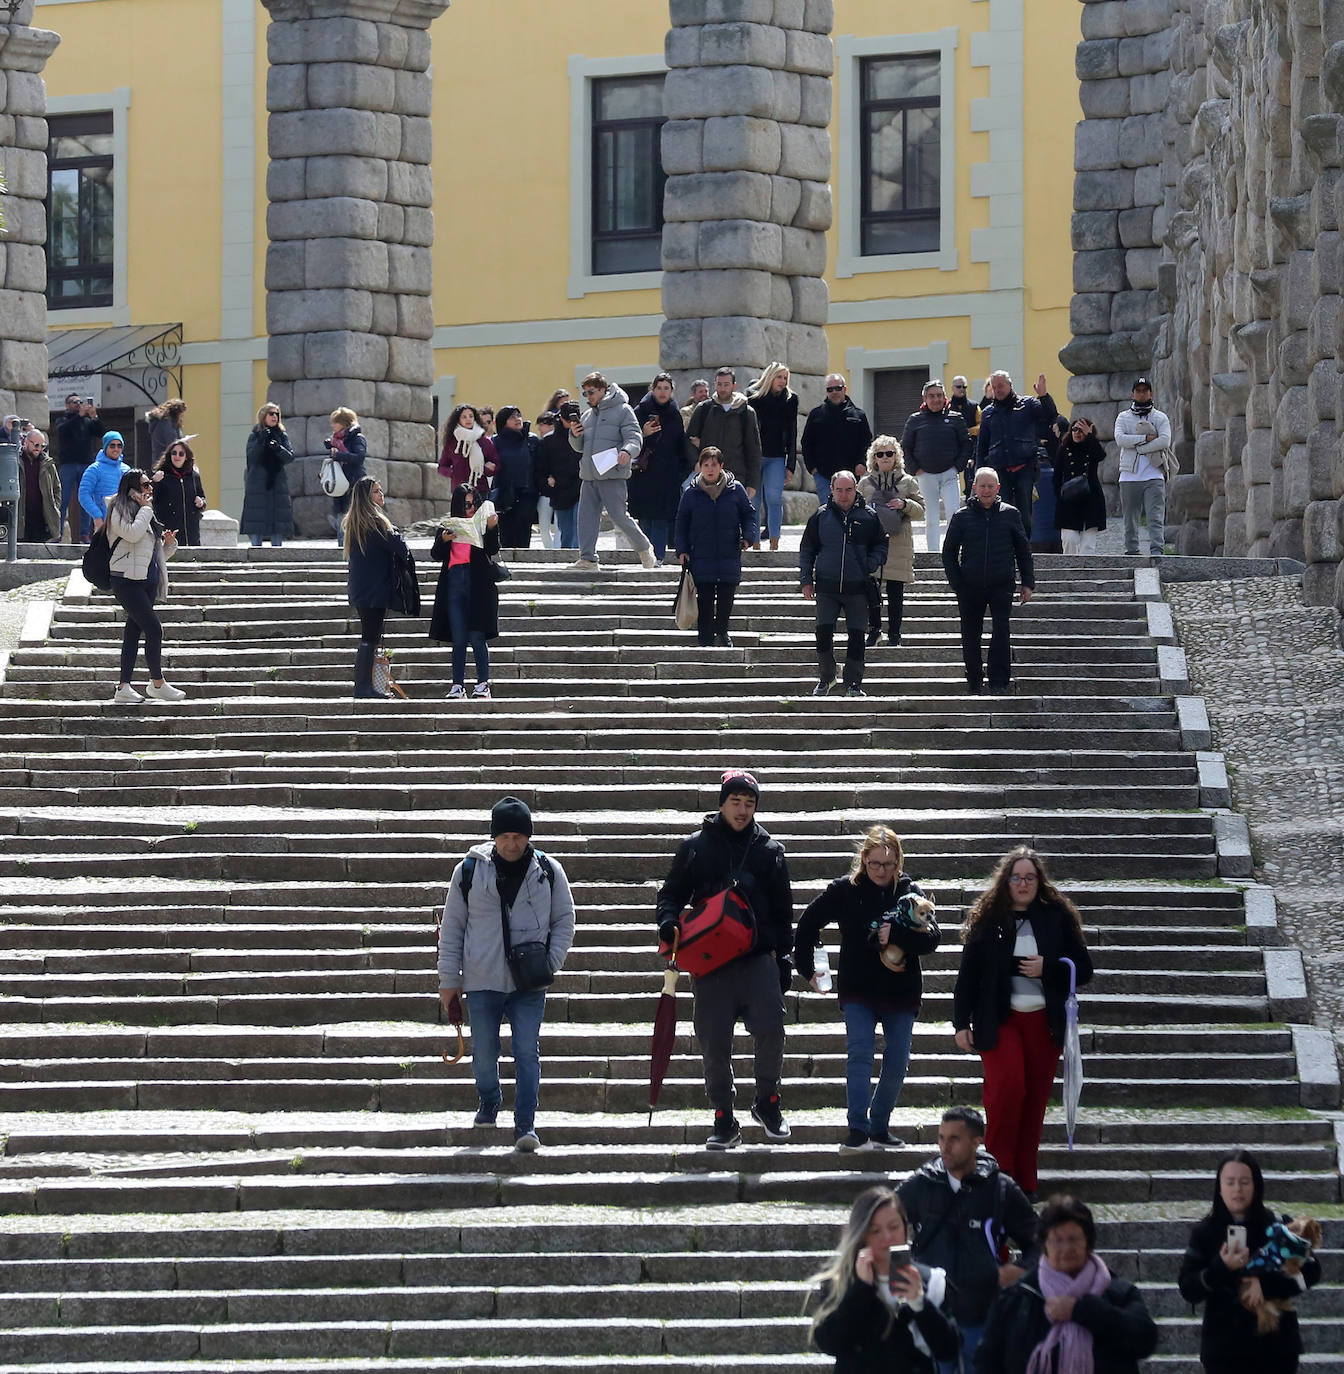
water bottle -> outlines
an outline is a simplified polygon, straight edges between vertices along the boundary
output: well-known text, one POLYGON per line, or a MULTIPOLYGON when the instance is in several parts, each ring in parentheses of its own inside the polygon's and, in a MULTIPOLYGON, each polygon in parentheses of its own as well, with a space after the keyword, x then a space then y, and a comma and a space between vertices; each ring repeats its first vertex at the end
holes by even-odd
POLYGON ((814 972, 818 992, 827 993, 832 989, 832 978, 827 951, 819 946, 816 950, 814 958, 814 972))

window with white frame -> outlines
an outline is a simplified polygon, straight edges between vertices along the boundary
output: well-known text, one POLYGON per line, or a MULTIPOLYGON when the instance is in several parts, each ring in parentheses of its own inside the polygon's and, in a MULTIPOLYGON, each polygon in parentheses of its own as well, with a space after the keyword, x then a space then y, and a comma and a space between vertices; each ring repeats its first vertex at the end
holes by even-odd
POLYGON ((113 116, 110 111, 49 117, 48 166, 48 305, 53 309, 111 306, 113 299, 115 225, 114 194, 113 116))
POLYGON ((591 81, 591 273, 595 276, 660 270, 665 177, 661 163, 660 141, 663 122, 663 73, 605 77, 591 81))
POLYGON ((940 245, 941 163, 940 56, 935 52, 864 58, 860 64, 861 173, 860 250, 863 256, 936 252, 940 245))

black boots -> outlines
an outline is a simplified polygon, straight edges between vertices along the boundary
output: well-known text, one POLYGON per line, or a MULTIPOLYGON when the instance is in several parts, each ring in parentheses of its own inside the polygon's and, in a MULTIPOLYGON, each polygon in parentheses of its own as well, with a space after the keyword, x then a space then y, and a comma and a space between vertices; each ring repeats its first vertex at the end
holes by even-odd
POLYGON ((366 698, 389 699, 389 694, 377 690, 373 684, 373 672, 375 649, 373 645, 361 641, 357 651, 354 673, 354 699, 366 698))

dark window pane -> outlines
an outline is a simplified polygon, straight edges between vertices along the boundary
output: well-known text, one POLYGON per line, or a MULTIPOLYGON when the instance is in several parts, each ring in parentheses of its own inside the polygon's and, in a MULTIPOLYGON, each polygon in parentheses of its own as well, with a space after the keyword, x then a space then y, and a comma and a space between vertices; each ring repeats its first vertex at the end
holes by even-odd
POLYGON ((868 221, 864 226, 862 250, 865 255, 901 254, 933 252, 939 249, 940 227, 937 218, 919 220, 901 219, 868 221))
POLYGON ((940 92, 940 58, 934 54, 920 54, 908 57, 870 60, 864 63, 864 101, 912 100, 938 99, 940 92))
POLYGON ((52 305, 69 306, 110 304, 114 247, 114 206, 111 114, 54 117, 50 121, 48 220, 48 296, 52 305))
POLYGON ((867 191, 867 210, 877 212, 898 211, 903 208, 904 148, 905 111, 870 113, 868 122, 869 169, 867 191))
POLYGON ((651 271, 658 271, 661 267, 661 233, 648 238, 615 238, 607 240, 599 240, 594 244, 593 271, 595 275, 651 271))
POLYGON ((909 57, 867 60, 863 63, 861 116, 863 132, 861 198, 861 253, 868 255, 927 252, 938 249, 940 236, 941 150, 939 59, 936 55, 922 54, 909 57))
POLYGON ((592 271, 597 274, 655 270, 660 266, 663 192, 665 181, 660 158, 663 77, 619 78, 593 82, 592 207, 592 271))
POLYGON ((906 158, 905 209, 935 209, 939 203, 940 179, 940 152, 939 115, 937 111, 909 110, 906 121, 906 158))

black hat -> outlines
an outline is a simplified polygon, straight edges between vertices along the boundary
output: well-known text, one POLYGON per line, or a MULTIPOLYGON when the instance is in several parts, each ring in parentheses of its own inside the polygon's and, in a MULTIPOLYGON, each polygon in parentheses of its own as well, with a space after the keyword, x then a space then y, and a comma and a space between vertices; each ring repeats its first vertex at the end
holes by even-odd
POLYGON ((490 833, 492 838, 505 833, 516 833, 531 837, 533 828, 530 808, 522 801, 512 796, 505 796, 492 808, 490 833))
POLYGON ((1142 387, 1151 391, 1153 389, 1150 381, 1145 377, 1140 377, 1135 381, 1131 390, 1138 389, 1142 387))
POLYGON ((719 801, 720 806, 734 793, 751 795, 759 804, 760 794, 759 784, 753 775, 742 769, 729 768, 722 773, 719 801))

